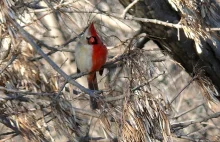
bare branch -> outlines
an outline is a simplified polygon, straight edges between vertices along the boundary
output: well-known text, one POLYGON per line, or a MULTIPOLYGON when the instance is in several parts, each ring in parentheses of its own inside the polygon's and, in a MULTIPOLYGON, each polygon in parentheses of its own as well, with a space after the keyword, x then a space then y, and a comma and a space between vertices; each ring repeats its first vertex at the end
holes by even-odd
POLYGON ((182 90, 181 88, 181 91, 172 99, 170 103, 173 103, 174 99, 175 101, 177 97, 178 98, 179 95, 191 84, 194 80, 198 78, 198 76, 196 76, 192 78, 187 85, 186 84, 182 90))
POLYGON ((11 21, 16 28, 18 28, 18 29, 20 33, 26 41, 30 43, 31 45, 37 52, 39 54, 51 65, 53 69, 59 73, 62 77, 64 77, 66 81, 80 89, 82 91, 90 95, 90 96, 94 96, 94 91, 88 89, 78 83, 70 77, 62 70, 44 53, 41 49, 33 40, 30 36, 16 21, 12 20, 11 21))
MULTIPOLYGON (((31 95, 38 95, 47 96, 54 95, 57 93, 42 93, 44 92, 40 93, 42 92, 37 92, 23 91, 11 89, 8 89, 4 87, 0 86, 0 90, 3 90, 8 92, 21 94, 25 94, 26 95, 22 95, 20 96, 31 95)), ((19 97, 18 95, 17 97, 19 97)))
POLYGON ((17 58, 18 54, 13 54, 11 58, 5 66, 0 70, 0 74, 4 72, 4 71, 9 65, 13 63, 13 61, 17 58))
POLYGON ((220 117, 220 112, 216 112, 218 113, 215 113, 209 116, 204 118, 200 118, 200 119, 188 122, 182 122, 174 124, 171 125, 174 130, 179 130, 189 126, 193 124, 198 123, 205 122, 211 119, 220 117))
POLYGON ((128 12, 130 8, 134 6, 139 0, 135 0, 127 6, 124 10, 121 16, 123 18, 125 18, 126 13, 128 12))
POLYGON ((165 72, 159 74, 153 78, 149 80, 143 84, 137 86, 130 90, 133 92, 137 90, 138 90, 146 85, 151 82, 158 78, 160 76, 165 74, 165 72))
POLYGON ((182 112, 182 113, 177 115, 172 118, 175 119, 176 119, 182 116, 195 109, 196 109, 204 104, 204 102, 203 102, 198 105, 184 112, 182 112))

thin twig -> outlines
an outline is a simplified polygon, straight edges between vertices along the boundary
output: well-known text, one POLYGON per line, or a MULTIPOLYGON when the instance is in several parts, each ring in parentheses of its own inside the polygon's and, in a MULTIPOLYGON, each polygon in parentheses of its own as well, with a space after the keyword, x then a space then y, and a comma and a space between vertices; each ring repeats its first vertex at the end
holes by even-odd
POLYGON ((211 119, 220 117, 220 112, 216 112, 218 113, 215 113, 207 117, 198 119, 193 121, 187 122, 182 122, 174 124, 171 125, 171 127, 175 130, 179 130, 189 126, 193 124, 198 123, 205 122, 211 119))
POLYGON ((206 31, 220 31, 220 28, 206 28, 206 31))
POLYGON ((0 74, 11 64, 12 64, 15 59, 17 58, 18 54, 14 54, 14 56, 13 54, 11 58, 6 65, 0 70, 0 74))
POLYGON ((98 118, 101 116, 99 114, 95 113, 92 111, 90 111, 86 110, 73 107, 74 111, 77 113, 84 114, 82 115, 87 115, 98 118))
POLYGON ((46 47, 48 50, 57 51, 72 52, 73 53, 76 51, 72 49, 67 49, 63 47, 65 47, 70 43, 74 41, 76 41, 76 39, 83 35, 88 27, 85 27, 83 31, 76 36, 71 38, 63 44, 61 45, 56 45, 55 47, 51 46, 48 45, 43 42, 38 40, 34 37, 33 36, 31 37, 35 40, 37 40, 38 45, 46 47))
POLYGON ((159 77, 160 76, 165 74, 165 70, 163 73, 159 74, 153 78, 144 83, 137 86, 130 90, 133 92, 137 90, 141 90, 139 89, 141 88, 148 84, 159 77))
POLYGON ((130 8, 134 6, 139 0, 135 0, 127 6, 124 10, 121 16, 123 18, 125 18, 126 13, 128 12, 130 8))
POLYGON ((175 101, 177 97, 178 98, 181 93, 192 83, 195 79, 197 79, 198 76, 196 76, 192 78, 187 85, 186 84, 182 90, 181 88, 181 91, 172 99, 170 103, 173 103, 174 99, 175 101))
MULTIPOLYGON (((30 59, 30 61, 35 61, 39 60, 43 58, 42 56, 38 56, 40 57, 35 57, 30 59)), ((55 51, 51 51, 45 54, 48 56, 51 55, 57 52, 55 51)))
POLYGON ((30 45, 36 50, 38 54, 42 56, 51 66, 55 71, 59 73, 62 77, 71 84, 75 86, 81 90, 82 91, 88 94, 93 97, 95 97, 95 93, 101 93, 100 91, 96 91, 94 94, 94 91, 91 90, 84 87, 74 80, 69 76, 62 70, 58 67, 58 65, 51 60, 41 49, 33 40, 29 34, 29 33, 26 32, 16 21, 11 19, 12 24, 18 29, 20 33, 27 42, 29 42, 30 45))
POLYGON ((127 20, 131 20, 138 21, 146 23, 152 23, 160 25, 165 25, 163 26, 170 27, 180 29, 184 27, 183 25, 170 23, 154 19, 140 18, 132 16, 128 15, 130 16, 126 16, 125 19, 127 20))
MULTIPOLYGON (((51 130, 50 130, 47 122, 45 118, 45 117, 48 113, 42 108, 41 109, 43 115, 41 121, 42 119, 43 125, 44 126, 46 131, 50 138, 52 142, 56 142, 55 141, 51 134, 51 130)), ((51 113, 50 111, 49 114, 51 113)))
POLYGON ((15 137, 16 136, 20 135, 16 133, 14 134, 13 134, 5 138, 2 138, 0 141, 0 142, 4 142, 9 140, 15 137))
POLYGON ((132 56, 137 55, 137 52, 135 52, 141 49, 135 49, 131 51, 129 52, 131 53, 124 53, 120 55, 116 56, 112 59, 105 63, 107 64, 103 65, 103 68, 106 68, 111 65, 119 61, 121 61, 129 56, 132 56))
POLYGON ((0 117, 0 123, 4 124, 5 126, 13 130, 16 134, 12 135, 15 136, 13 135, 18 135, 22 133, 21 130, 22 132, 22 130, 18 128, 14 120, 11 119, 7 117, 4 117, 2 114, 0 117))
MULTIPOLYGON (((50 46, 46 44, 41 41, 37 41, 38 45, 43 46, 49 50, 52 50, 48 53, 47 54, 47 55, 51 55, 57 52, 57 51, 68 52, 74 53, 76 51, 72 49, 68 49, 64 48, 66 46, 70 43, 74 41, 85 32, 85 28, 83 32, 82 32, 77 36, 70 39, 65 43, 62 45, 58 46, 58 45, 54 47, 50 46)), ((44 58, 41 56, 39 57, 35 57, 29 60, 34 61, 44 58)), ((37 40, 36 38, 35 40, 37 40)))
POLYGON ((64 83, 60 88, 57 94, 54 99, 56 99, 61 95, 62 91, 65 87, 68 82, 66 80, 64 83))
POLYGON ((124 99, 126 95, 118 95, 120 96, 108 97, 103 100, 106 102, 110 102, 119 100, 124 99))
POLYGON ((0 137, 6 135, 16 134, 15 133, 13 130, 12 132, 10 132, 0 133, 0 137))
MULTIPOLYGON (((1 90, 13 93, 23 94, 27 95, 37 95, 46 96, 50 95, 54 95, 57 93, 41 93, 35 92, 25 91, 21 91, 13 89, 10 89, 0 86, 0 90, 1 90)), ((21 95, 23 96, 25 95, 21 95)))
POLYGON ((207 141, 207 139, 193 138, 185 135, 177 134, 172 136, 174 137, 184 139, 188 141, 194 142, 197 141, 207 141))
MULTIPOLYGON (((170 23, 155 19, 142 18, 131 16, 132 15, 126 16, 127 11, 123 17, 123 13, 122 15, 114 14, 112 14, 101 11, 86 11, 74 10, 74 11, 61 9, 61 7, 64 5, 58 5, 54 7, 55 9, 60 8, 60 9, 58 10, 63 11, 70 13, 87 13, 91 14, 93 13, 97 15, 95 16, 101 15, 105 15, 111 17, 115 17, 113 18, 124 20, 124 19, 126 20, 137 21, 147 23, 152 23, 160 25, 164 25, 165 26, 174 28, 179 29, 181 29, 185 27, 184 25, 170 23)), ((205 28, 207 32, 212 31, 220 31, 220 28, 216 27, 218 28, 205 28)), ((49 8, 44 8, 46 9, 38 9, 34 11, 36 12, 46 11, 50 11, 50 9, 49 8)), ((133 0, 132 4, 134 2, 133 0)), ((128 11, 130 9, 129 7, 128 11)))
POLYGON ((213 128, 211 126, 208 126, 204 127, 201 129, 190 132, 185 135, 189 136, 198 135, 199 133, 202 134, 200 133, 205 133, 208 129, 213 128))
POLYGON ((203 102, 198 105, 182 113, 177 115, 178 116, 174 116, 173 119, 176 119, 182 116, 195 109, 203 105, 205 103, 203 102))

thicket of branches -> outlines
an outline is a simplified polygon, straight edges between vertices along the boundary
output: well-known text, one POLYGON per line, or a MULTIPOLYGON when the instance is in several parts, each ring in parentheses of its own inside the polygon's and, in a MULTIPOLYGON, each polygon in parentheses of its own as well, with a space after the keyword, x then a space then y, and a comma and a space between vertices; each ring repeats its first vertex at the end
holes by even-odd
MULTIPOLYGON (((211 38, 206 29, 200 27, 196 31, 189 25, 169 23, 155 19, 138 18, 130 15, 133 11, 132 7, 137 4, 138 0, 128 3, 121 1, 125 8, 117 1, 106 0, 96 1, 78 0, 1 0, 0 5, 0 61, 0 120, 1 126, 0 137, 1 141, 8 141, 12 140, 21 141, 120 141, 185 141, 219 141, 219 119, 215 119, 220 116, 219 107, 219 102, 214 99, 213 94, 219 94, 216 88, 205 75, 197 70, 194 75, 190 77, 179 63, 168 56, 168 52, 159 48, 149 39, 162 38, 164 37, 154 37, 143 32, 143 27, 139 22, 146 22, 171 28, 183 29, 187 37, 199 42, 200 38, 211 38), (109 53, 107 62, 103 67, 105 71, 103 76, 99 76, 99 85, 101 89, 95 92, 88 89, 82 78, 88 73, 76 74, 76 71, 73 54, 78 37, 82 35, 88 24, 94 21, 100 36, 108 48, 109 53), (102 109, 94 111, 89 108, 89 94, 102 103, 102 109)), ((182 6, 187 6, 188 2, 178 5, 177 1, 171 1, 173 7, 177 9, 182 6)), ((180 37, 177 31, 176 37, 180 37)), ((197 46, 201 44, 195 42, 197 46)), ((218 30, 214 28, 209 30, 218 30)))

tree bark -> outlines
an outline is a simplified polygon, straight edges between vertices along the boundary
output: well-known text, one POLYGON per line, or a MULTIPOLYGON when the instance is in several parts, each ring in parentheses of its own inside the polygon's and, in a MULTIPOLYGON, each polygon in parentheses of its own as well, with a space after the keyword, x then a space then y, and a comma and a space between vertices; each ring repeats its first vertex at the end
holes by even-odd
MULTIPOLYGON (((143 32, 147 33, 152 40, 163 50, 167 51, 171 57, 182 65, 188 73, 192 76, 202 72, 202 78, 205 78, 212 82, 217 90, 220 91, 220 57, 218 55, 220 48, 220 40, 218 32, 210 32, 211 38, 205 40, 200 37, 201 48, 202 52, 200 54, 196 49, 195 40, 187 37, 184 32, 183 29, 179 29, 179 34, 180 40, 178 40, 178 29, 152 23, 144 23, 140 22, 141 26, 142 26, 143 32), (212 44, 215 43, 216 45, 212 44)), ((183 11, 177 11, 172 7, 168 1, 162 0, 144 0, 137 3, 130 9, 129 14, 133 15, 133 16, 142 18, 155 19, 175 24, 179 23, 184 17, 183 11)), ((211 15, 214 14, 210 12, 208 16, 203 17, 201 22, 208 24, 209 26, 215 28, 220 24, 220 15, 211 15), (211 16, 215 17, 211 19, 211 16)), ((219 5, 215 3, 215 0, 211 0, 207 5, 216 4, 214 9, 217 14, 219 13, 219 5)), ((123 6, 127 7, 130 3, 130 0, 119 0, 123 6)), ((220 98, 218 94, 214 94, 219 100, 220 98)), ((203 8, 198 7, 199 10, 203 8)))

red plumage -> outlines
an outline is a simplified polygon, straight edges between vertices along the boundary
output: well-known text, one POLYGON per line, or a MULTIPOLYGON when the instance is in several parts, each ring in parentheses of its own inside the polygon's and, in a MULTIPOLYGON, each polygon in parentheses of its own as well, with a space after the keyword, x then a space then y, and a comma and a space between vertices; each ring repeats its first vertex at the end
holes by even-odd
MULTIPOLYGON (((99 71, 104 64, 105 64, 107 57, 107 49, 105 45, 102 42, 97 33, 93 23, 91 23, 84 35, 81 39, 79 46, 76 47, 75 58, 76 56, 76 62, 77 66, 81 72, 85 72, 87 71, 91 72, 87 77, 89 90, 90 89, 93 90, 98 90, 98 87, 96 75, 96 71, 99 71), (83 43, 83 41, 87 41, 87 43, 83 43), (83 44, 87 44, 88 45, 83 45, 83 44)), ((92 109, 96 109, 100 107, 97 102, 96 99, 91 97, 90 99, 91 101, 91 107, 92 109)))

